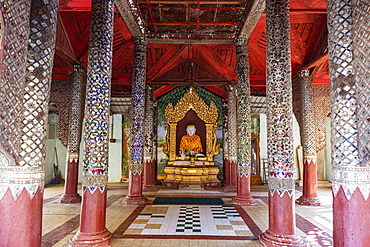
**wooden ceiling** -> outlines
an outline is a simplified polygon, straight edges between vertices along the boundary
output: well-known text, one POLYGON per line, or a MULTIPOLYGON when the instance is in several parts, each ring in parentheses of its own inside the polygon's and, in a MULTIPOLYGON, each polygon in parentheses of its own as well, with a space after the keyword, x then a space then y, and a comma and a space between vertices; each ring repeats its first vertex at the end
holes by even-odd
MULTIPOLYGON (((114 23, 114 37, 112 83, 112 97, 123 97, 131 95, 131 86, 133 63, 133 50, 132 35, 146 35, 149 42, 147 48, 147 83, 155 85, 155 96, 158 97, 172 90, 177 86, 188 85, 202 86, 222 97, 227 97, 225 86, 236 82, 236 76, 235 69, 236 57, 235 47, 233 41, 237 38, 249 37, 249 55, 252 93, 256 95, 264 94, 266 77, 266 58, 265 51, 266 34, 265 15, 262 10, 258 13, 258 5, 264 1, 259 0, 154 0, 134 0, 135 8, 130 8, 127 0, 115 0, 116 7, 114 23), (141 20, 143 25, 137 24, 141 20)), ((299 70, 305 68, 310 69, 315 84, 329 84, 327 45, 326 10, 326 0, 307 1, 301 0, 292 0, 291 5, 291 40, 292 74, 294 78, 299 70)), ((57 34, 56 54, 54 64, 53 79, 58 80, 68 79, 71 71, 70 64, 76 64, 87 65, 91 0, 60 0, 57 34)))

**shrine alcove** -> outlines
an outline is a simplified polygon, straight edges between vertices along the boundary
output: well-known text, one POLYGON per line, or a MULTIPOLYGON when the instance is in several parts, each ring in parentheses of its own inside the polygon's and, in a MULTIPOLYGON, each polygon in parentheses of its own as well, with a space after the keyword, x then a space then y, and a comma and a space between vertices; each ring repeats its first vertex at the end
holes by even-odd
POLYGON ((179 121, 177 125, 176 138, 176 153, 179 154, 180 152, 179 148, 181 139, 182 136, 187 134, 186 132, 186 128, 189 122, 191 122, 195 125, 196 129, 196 134, 200 136, 203 149, 203 154, 205 154, 206 146, 206 129, 204 121, 201 120, 195 112, 194 110, 190 109, 186 114, 184 118, 179 121))

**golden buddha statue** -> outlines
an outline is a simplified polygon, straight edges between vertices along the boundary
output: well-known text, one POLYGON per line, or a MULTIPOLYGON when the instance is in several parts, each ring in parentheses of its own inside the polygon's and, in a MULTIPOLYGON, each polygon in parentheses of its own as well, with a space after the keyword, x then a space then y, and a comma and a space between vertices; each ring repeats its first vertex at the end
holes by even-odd
POLYGON ((195 154, 204 152, 203 151, 203 149, 200 136, 196 134, 195 135, 196 129, 196 128, 194 124, 190 122, 187 126, 186 130, 187 134, 182 136, 180 143, 180 147, 179 148, 182 154, 185 152, 194 152, 195 154))

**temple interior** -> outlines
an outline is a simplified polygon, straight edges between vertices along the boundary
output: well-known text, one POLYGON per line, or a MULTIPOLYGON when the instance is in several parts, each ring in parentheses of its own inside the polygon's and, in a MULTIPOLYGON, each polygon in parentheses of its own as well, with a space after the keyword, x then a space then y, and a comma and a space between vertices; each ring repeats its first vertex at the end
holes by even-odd
POLYGON ((369 2, 362 0, 278 0, 18 0, 1 0, 0 8, 0 247, 27 246, 264 246, 336 246, 351 247, 370 246, 370 90, 370 27, 369 2))

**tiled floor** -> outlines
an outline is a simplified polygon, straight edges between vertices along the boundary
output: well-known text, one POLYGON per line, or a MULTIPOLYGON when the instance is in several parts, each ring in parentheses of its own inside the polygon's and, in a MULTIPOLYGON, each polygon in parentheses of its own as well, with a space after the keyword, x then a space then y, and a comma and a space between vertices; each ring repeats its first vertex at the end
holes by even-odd
MULTIPOLYGON (((231 246, 262 246, 258 240, 258 236, 268 229, 267 186, 252 186, 252 195, 258 204, 254 206, 231 206, 231 199, 237 194, 233 193, 225 193, 222 189, 202 190, 175 190, 158 186, 159 191, 144 193, 148 200, 148 205, 123 205, 121 202, 127 192, 127 184, 121 183, 109 184, 107 203, 107 216, 106 227, 116 238, 111 246, 184 246, 201 247, 206 246, 210 247, 231 246), (163 197, 221 197, 225 205, 151 205, 156 196, 163 197)), ((79 218, 80 204, 60 204, 58 200, 63 191, 62 184, 45 187, 43 219, 43 246, 68 246, 68 240, 77 232, 79 225, 79 218)), ((315 247, 322 246, 332 246, 332 211, 331 207, 332 197, 330 188, 319 188, 319 196, 323 205, 318 207, 303 206, 296 204, 296 217, 297 233, 311 245, 315 247)), ((299 188, 297 188, 296 197, 300 196, 299 188)))

